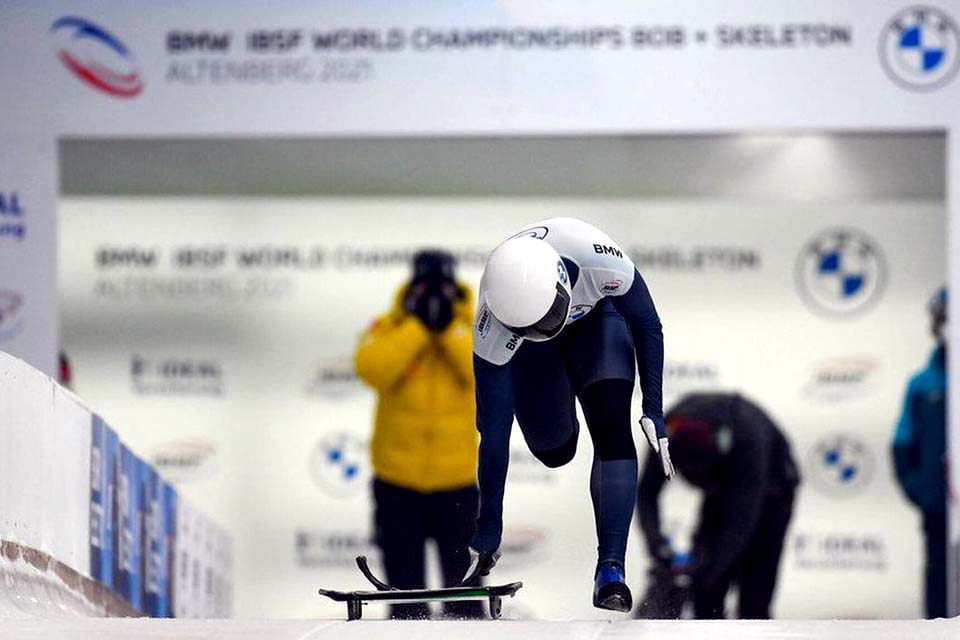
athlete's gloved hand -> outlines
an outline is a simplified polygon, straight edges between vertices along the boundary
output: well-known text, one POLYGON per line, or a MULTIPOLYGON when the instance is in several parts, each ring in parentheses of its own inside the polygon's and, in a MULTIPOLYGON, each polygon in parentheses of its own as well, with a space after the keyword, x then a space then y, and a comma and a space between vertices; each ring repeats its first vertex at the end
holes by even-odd
POLYGON ((645 436, 654 452, 659 453, 661 463, 664 475, 667 479, 671 479, 675 474, 675 470, 669 454, 669 441, 666 435, 665 428, 658 429, 653 420, 647 416, 643 416, 640 421, 640 424, 645 436))
POLYGON ((475 585, 480 577, 489 575, 490 570, 495 566, 501 555, 499 549, 489 552, 483 552, 479 551, 469 546, 470 564, 461 584, 466 585, 475 585))

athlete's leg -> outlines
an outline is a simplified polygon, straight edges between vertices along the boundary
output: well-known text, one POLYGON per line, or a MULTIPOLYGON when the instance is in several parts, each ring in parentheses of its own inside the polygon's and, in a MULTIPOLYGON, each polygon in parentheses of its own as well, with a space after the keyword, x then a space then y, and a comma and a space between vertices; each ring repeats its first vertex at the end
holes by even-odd
POLYGON ((638 476, 638 461, 631 430, 630 411, 633 389, 633 381, 611 379, 593 382, 580 393, 581 404, 594 445, 594 456, 590 482, 591 495, 594 507, 598 540, 598 560, 602 562, 611 560, 624 564, 628 535, 635 505, 638 476))
POLYGON ((634 350, 625 321, 607 301, 602 301, 587 317, 569 327, 563 343, 563 351, 570 377, 577 391, 594 447, 594 458, 591 476, 591 496, 593 500, 598 538, 598 559, 602 561, 613 560, 623 565, 628 534, 635 504, 638 475, 637 452, 633 441, 630 415, 634 382, 634 350))
POLYGON ((559 467, 570 461, 575 455, 579 428, 576 416, 573 390, 557 344, 553 341, 537 343, 525 341, 512 361, 516 419, 526 442, 532 453, 548 467, 559 467))
POLYGON ((625 582, 625 554, 630 525, 635 504, 638 478, 637 453, 633 442, 630 414, 634 382, 634 350, 625 321, 608 301, 602 301, 587 317, 571 326, 562 344, 567 369, 582 406, 594 446, 594 457, 590 484, 598 539, 598 559, 594 588, 594 606, 626 612, 632 607, 632 596, 625 582))

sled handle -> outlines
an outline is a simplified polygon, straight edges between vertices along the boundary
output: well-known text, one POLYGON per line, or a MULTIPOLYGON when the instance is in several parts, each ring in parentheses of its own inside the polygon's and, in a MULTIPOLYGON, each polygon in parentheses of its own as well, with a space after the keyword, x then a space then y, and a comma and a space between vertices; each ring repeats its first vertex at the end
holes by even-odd
POLYGON ((356 563, 359 569, 364 576, 378 591, 390 591, 395 589, 377 578, 371 571, 368 565, 366 556, 361 555, 356 557, 356 563))

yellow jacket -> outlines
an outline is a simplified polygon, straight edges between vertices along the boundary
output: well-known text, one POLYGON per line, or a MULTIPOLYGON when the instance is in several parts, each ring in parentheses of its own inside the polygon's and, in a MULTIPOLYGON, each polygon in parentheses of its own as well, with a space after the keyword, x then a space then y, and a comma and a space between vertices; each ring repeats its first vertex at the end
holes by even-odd
POLYGON ((463 283, 457 283, 467 295, 454 304, 454 316, 450 325, 440 334, 431 333, 416 316, 405 313, 401 305, 408 287, 400 289, 391 311, 378 319, 362 337, 355 356, 357 375, 379 392, 372 446, 372 462, 376 477, 392 484, 425 493, 461 488, 476 483, 478 447, 478 437, 475 420, 475 397, 472 358, 472 293, 463 283))

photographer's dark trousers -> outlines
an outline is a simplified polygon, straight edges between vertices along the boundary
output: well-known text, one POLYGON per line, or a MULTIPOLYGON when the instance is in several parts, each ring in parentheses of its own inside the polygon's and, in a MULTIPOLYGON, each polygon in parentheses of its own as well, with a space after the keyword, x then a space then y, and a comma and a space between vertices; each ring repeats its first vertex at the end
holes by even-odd
MULTIPOLYGON (((436 543, 440 558, 443 586, 456 586, 464 576, 469 566, 468 544, 473 533, 478 506, 478 491, 475 485, 448 491, 420 493, 375 479, 373 485, 375 512, 376 541, 382 552, 387 584, 399 589, 426 588, 425 569, 425 543, 432 538, 436 543)), ((478 601, 443 603, 444 616, 459 618, 484 618, 483 603, 478 601)), ((391 605, 391 618, 423 619, 431 617, 427 603, 391 605)))
MULTIPOLYGON (((736 583, 738 588, 738 618, 743 619, 770 619, 770 605, 775 590, 780 560, 787 529, 792 515, 794 496, 792 492, 787 494, 777 493, 767 498, 763 511, 748 545, 736 564, 716 585, 698 585, 694 576, 693 590, 695 615, 699 619, 725 618, 724 601, 731 583, 736 583)), ((709 563, 714 552, 718 536, 724 525, 724 517, 736 517, 736 514, 725 514, 723 496, 709 496, 704 500, 699 527, 694 545, 694 556, 699 563, 709 563)))

